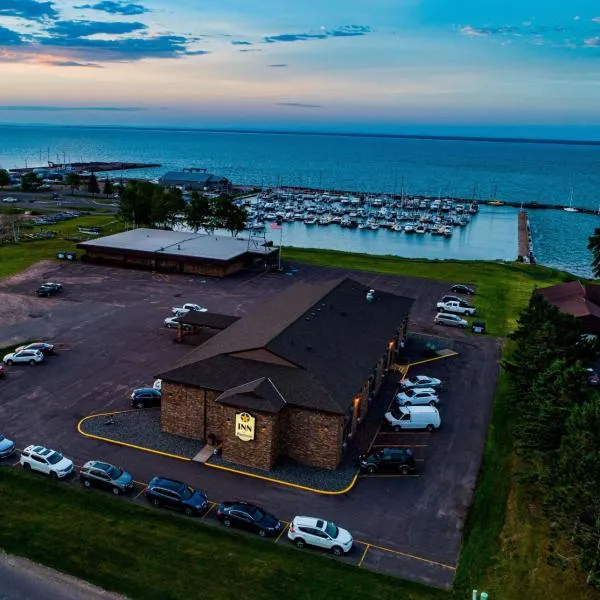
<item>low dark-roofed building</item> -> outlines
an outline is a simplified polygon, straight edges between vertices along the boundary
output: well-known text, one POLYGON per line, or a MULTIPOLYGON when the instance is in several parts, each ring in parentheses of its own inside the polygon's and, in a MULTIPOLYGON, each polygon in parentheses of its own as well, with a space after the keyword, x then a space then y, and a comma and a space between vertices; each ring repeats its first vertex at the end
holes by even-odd
POLYGON ((576 318, 580 324, 582 333, 600 335, 600 285, 583 284, 579 281, 572 281, 545 288, 536 289, 549 303, 565 314, 569 314, 576 318))
POLYGON ((161 420, 163 430, 175 434, 204 440, 212 438, 220 440, 225 460, 267 470, 282 456, 305 464, 333 469, 339 465, 343 450, 368 410, 370 396, 378 391, 384 374, 391 365, 400 341, 406 334, 406 323, 413 300, 377 290, 368 301, 368 288, 349 278, 318 285, 298 284, 264 303, 253 313, 231 324, 188 355, 175 368, 159 375, 163 380, 161 420), (252 441, 236 435, 241 414, 254 428, 252 441))
POLYGON ((230 188, 231 184, 227 178, 211 174, 204 171, 197 171, 191 170, 189 171, 170 171, 164 174, 159 180, 160 184, 166 187, 173 187, 178 186, 188 190, 200 190, 225 192, 230 188))

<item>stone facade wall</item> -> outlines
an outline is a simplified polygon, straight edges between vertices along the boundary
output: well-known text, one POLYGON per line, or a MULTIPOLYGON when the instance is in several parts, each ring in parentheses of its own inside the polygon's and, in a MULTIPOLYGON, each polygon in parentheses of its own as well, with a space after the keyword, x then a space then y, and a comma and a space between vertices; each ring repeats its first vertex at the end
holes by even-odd
POLYGON ((339 465, 342 456, 343 428, 344 417, 340 415, 334 415, 291 407, 287 407, 282 410, 279 436, 280 444, 280 453, 303 464, 328 469, 336 469, 339 465))
POLYGON ((223 459, 236 463, 254 467, 267 471, 276 463, 278 451, 278 435, 279 431, 278 420, 279 415, 265 414, 254 411, 250 411, 228 406, 223 406, 222 448, 223 452, 223 459), (255 419, 255 440, 243 441, 235 436, 235 417, 238 412, 249 412, 255 419))
POLYGON ((193 439, 206 440, 206 433, 204 427, 205 420, 204 416, 205 410, 205 390, 189 387, 171 382, 163 381, 161 407, 161 429, 166 432, 193 439))

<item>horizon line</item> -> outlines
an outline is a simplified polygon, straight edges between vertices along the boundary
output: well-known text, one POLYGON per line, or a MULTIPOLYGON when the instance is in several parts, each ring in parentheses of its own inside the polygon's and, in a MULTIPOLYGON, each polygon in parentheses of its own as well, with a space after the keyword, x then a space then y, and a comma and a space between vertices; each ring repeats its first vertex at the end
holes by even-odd
POLYGON ((236 128, 208 128, 157 126, 114 125, 60 125, 40 123, 31 123, 17 124, 0 122, 0 127, 18 128, 23 127, 39 127, 73 129, 96 129, 137 130, 216 133, 258 134, 279 135, 298 135, 321 136, 387 138, 394 139, 413 139, 451 141, 473 141, 507 143, 513 142, 520 143, 527 143, 600 146, 600 140, 587 140, 564 138, 554 138, 495 136, 486 136, 416 133, 418 134, 396 134, 356 132, 307 131, 297 130, 275 130, 255 128, 248 129, 236 128))

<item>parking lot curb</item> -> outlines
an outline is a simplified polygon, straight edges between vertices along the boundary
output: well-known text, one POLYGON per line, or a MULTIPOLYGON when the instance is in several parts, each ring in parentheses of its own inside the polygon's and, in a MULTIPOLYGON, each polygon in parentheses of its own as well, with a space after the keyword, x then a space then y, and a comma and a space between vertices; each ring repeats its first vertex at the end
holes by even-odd
POLYGON ((345 494, 352 490, 359 478, 358 470, 357 472, 348 486, 342 490, 337 491, 323 490, 289 482, 260 475, 220 465, 213 464, 206 462, 204 466, 215 469, 217 469, 232 473, 254 478, 288 487, 290 487, 323 495, 328 495, 332 496, 345 494))
POLYGON ((131 412, 136 412, 136 408, 131 410, 119 411, 115 411, 107 413, 100 413, 89 415, 81 419, 80 420, 77 425, 77 430, 79 434, 85 437, 118 445, 138 450, 157 455, 165 456, 171 458, 177 459, 182 461, 191 462, 190 458, 178 455, 156 450, 129 443, 84 432, 81 427, 86 420, 93 418, 131 412))

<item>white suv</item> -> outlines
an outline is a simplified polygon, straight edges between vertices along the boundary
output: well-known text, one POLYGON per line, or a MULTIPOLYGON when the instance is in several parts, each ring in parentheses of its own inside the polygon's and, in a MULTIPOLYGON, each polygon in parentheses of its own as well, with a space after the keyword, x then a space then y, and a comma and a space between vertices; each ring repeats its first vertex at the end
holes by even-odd
POLYGON ((339 556, 349 552, 352 547, 353 541, 351 534, 347 531, 338 527, 332 522, 317 518, 301 516, 295 516, 288 530, 288 537, 299 549, 309 545, 315 546, 331 550, 334 555, 339 556))
POLYGON ((396 400, 400 406, 423 405, 428 405, 435 406, 440 402, 436 392, 433 388, 416 388, 418 389, 411 388, 397 394, 396 400))
POLYGON ((3 358, 4 363, 10 366, 14 363, 27 363, 31 365, 34 365, 43 361, 45 357, 41 351, 33 349, 23 349, 23 350, 7 354, 3 358))
POLYGON ((51 476, 56 479, 60 479, 69 475, 73 470, 73 462, 65 457, 59 452, 40 446, 31 445, 23 450, 20 459, 20 463, 25 470, 34 470, 51 476))

